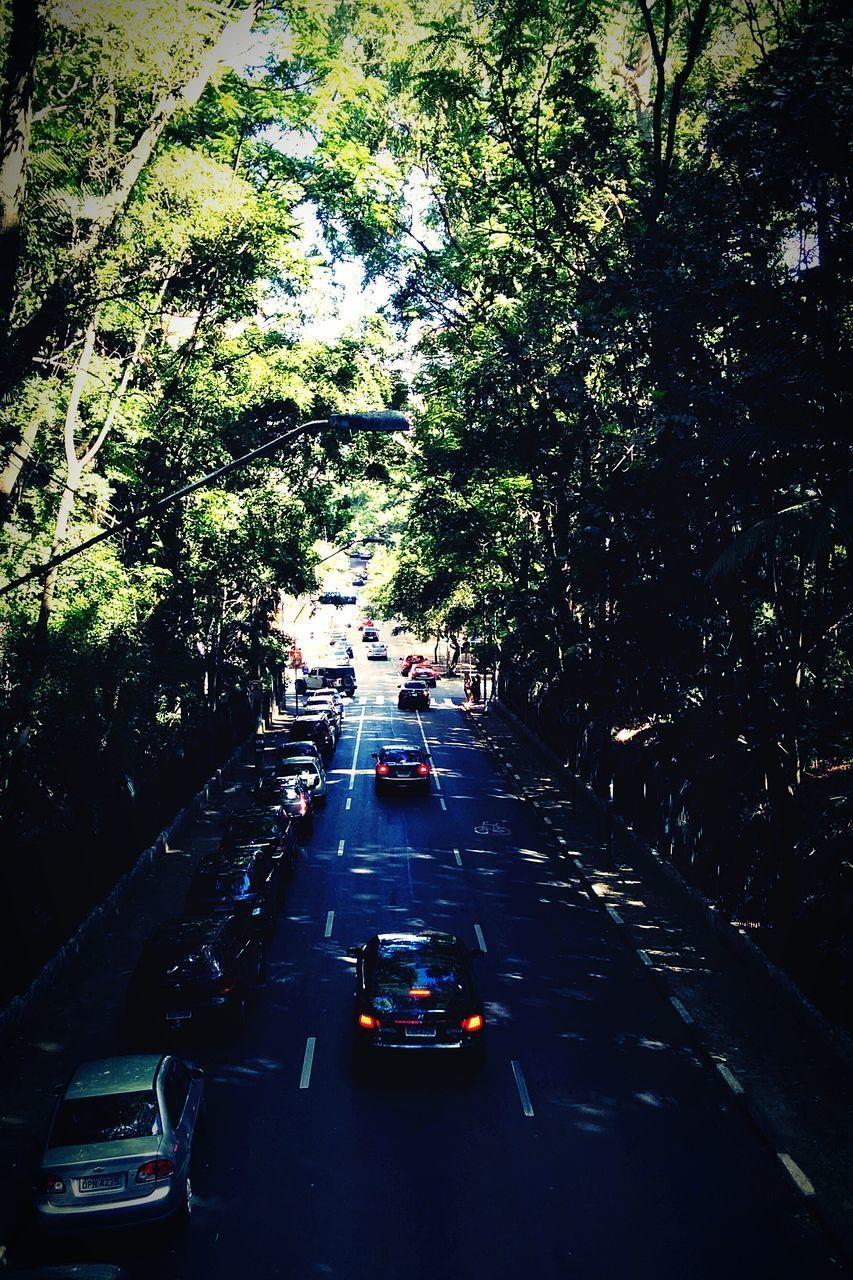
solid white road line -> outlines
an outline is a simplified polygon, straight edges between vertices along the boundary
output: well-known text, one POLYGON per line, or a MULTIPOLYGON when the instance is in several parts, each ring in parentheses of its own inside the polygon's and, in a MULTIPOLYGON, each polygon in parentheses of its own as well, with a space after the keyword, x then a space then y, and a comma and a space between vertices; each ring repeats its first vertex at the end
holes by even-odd
POLYGON ((677 997, 671 996, 670 1001, 676 1011, 685 1023, 692 1024, 693 1020, 692 1016, 683 1004, 677 997))
POLYGON ((517 1060, 511 1060, 511 1066, 521 1102, 524 1115, 530 1117, 534 1117, 534 1112, 520 1064, 517 1060))
POLYGON ((815 1190, 814 1186, 810 1180, 792 1158, 791 1156, 785 1153, 777 1153, 779 1159, 801 1192, 805 1195, 811 1197, 815 1195, 815 1190))
MULTIPOLYGON (((420 712, 416 710, 416 716, 424 747, 427 754, 431 754, 428 741, 425 732, 420 712)), ((441 793, 441 781, 437 771, 434 767, 432 771, 435 782, 437 791, 441 793)))
POLYGON ((330 909, 327 914, 324 937, 330 937, 332 933, 335 911, 330 909))
POLYGON ((346 841, 342 838, 339 842, 338 847, 337 856, 342 857, 344 853, 345 845, 346 841))
POLYGON ((299 1088, 302 1090, 309 1088, 314 1055, 316 1037, 308 1037, 304 1056, 299 1088))
POLYGON ((487 949, 483 933, 480 925, 476 923, 474 925, 474 929, 480 949, 483 953, 487 953, 487 949))
POLYGON ((366 707, 362 706, 358 725, 348 788, 351 791, 354 787, 359 749, 362 735, 365 716, 366 707))
POLYGON ((461 867, 463 865, 459 849, 455 847, 453 851, 457 865, 461 867))
POLYGON ((721 1063, 717 1063, 717 1068, 722 1077, 730 1088, 736 1094, 743 1094, 743 1088, 735 1076, 725 1064, 721 1063))

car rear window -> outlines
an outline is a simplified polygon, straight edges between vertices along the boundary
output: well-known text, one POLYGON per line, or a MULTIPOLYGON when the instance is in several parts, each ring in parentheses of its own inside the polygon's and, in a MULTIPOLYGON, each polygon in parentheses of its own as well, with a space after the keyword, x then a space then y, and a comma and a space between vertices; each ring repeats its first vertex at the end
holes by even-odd
POLYGON ((118 1140, 160 1135, 162 1128, 156 1095, 152 1089, 78 1099, 65 1099, 59 1107, 50 1140, 50 1148, 103 1143, 118 1140))
POLYGON ((376 966, 372 990, 377 997, 387 996, 396 999, 406 999, 412 990, 428 991, 443 995, 464 991, 464 981, 458 963, 451 957, 418 954, 414 952, 407 956, 379 957, 376 966))
POLYGON ((421 758, 419 751, 415 749, 397 748, 386 748, 383 753, 384 760, 389 763, 406 763, 419 762, 421 758))

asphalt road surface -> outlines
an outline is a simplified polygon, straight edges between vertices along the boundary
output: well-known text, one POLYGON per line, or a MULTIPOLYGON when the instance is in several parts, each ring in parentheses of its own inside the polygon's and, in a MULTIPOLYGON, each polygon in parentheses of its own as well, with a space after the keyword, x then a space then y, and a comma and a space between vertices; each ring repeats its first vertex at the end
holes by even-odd
POLYGON ((779 1167, 710 1070, 695 1058, 676 1013, 565 864, 544 853, 534 811, 509 793, 460 712, 460 682, 439 685, 431 712, 397 711, 399 642, 387 663, 365 661, 356 640, 359 682, 330 771, 330 796, 294 878, 271 952, 269 973, 240 1040, 192 1053, 207 1073, 208 1115, 193 1167, 193 1223, 183 1233, 110 1239, 97 1252, 127 1266, 131 1275, 166 1280, 211 1280, 218 1277, 363 1280, 604 1279, 706 1280, 835 1276, 829 1250, 779 1167), (488 1017, 486 1069, 468 1084, 423 1063, 357 1084, 350 1072, 348 1032, 355 971, 345 949, 379 931, 423 926, 447 929, 487 949, 477 971, 488 1017), (374 794, 372 751, 390 741, 428 744, 436 774, 431 795, 374 794))

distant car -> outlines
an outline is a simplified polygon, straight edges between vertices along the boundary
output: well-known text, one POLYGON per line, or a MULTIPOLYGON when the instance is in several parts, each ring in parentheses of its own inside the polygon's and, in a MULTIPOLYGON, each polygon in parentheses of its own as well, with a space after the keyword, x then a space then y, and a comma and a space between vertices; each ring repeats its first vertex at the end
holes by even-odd
POLYGON ((422 747, 399 745, 385 745, 372 756, 376 760, 375 771, 375 789, 379 791, 389 786, 415 786, 429 793, 431 782, 431 771, 428 754, 422 747))
POLYGON ((327 783, 325 771, 321 762, 312 756, 300 757, 289 757, 283 760, 276 767, 278 776, 285 779, 290 778, 298 778, 307 786, 311 793, 314 805, 321 806, 325 804, 327 799, 327 783))
POLYGON ((480 1068, 484 1059, 484 1008, 471 971, 471 961, 482 952, 468 947, 455 935, 429 931, 418 933, 392 933, 375 935, 363 946, 350 948, 347 953, 357 959, 353 1030, 353 1062, 357 1070, 382 1057, 417 1053, 456 1060, 472 1069, 480 1068))
POLYGON ((436 686, 438 675, 434 669, 427 665, 416 665, 412 666, 409 672, 411 679, 423 681, 427 686, 431 688, 436 686))
POLYGON ((398 692, 398 709, 418 709, 429 710, 431 705, 431 699, 429 691, 424 682, 417 680, 410 680, 401 685, 398 692))
POLYGON ((140 1225, 176 1216, 189 1217, 192 1207, 190 1172, 194 1136, 203 1097, 203 1072, 180 1058, 168 1055, 135 1055, 97 1060, 80 1066, 59 1096, 36 1182, 34 1204, 37 1221, 45 1231, 56 1234, 140 1225))
POLYGON ((265 853, 257 850, 215 854, 203 859, 194 872, 185 901, 184 913, 188 918, 219 914, 236 914, 250 919, 260 935, 272 937, 276 916, 283 900, 283 880, 278 864, 265 853))
POLYGON ((364 586, 368 578, 363 574, 354 575, 351 581, 351 586, 358 587, 364 586))
POLYGON ((375 627, 369 626, 365 626, 362 630, 362 642, 377 642, 379 637, 378 631, 375 627))
POLYGON ((238 851, 246 849, 257 849, 265 851, 287 871, 292 871, 297 852, 293 823, 289 815, 273 802, 273 806, 244 810, 233 813, 228 819, 220 843, 220 851, 238 851))
POLYGON ((367 656, 368 660, 388 660, 388 652, 387 645, 381 642, 375 642, 368 645, 367 656))
POLYGON ((235 916, 215 916, 170 922, 161 926, 148 940, 129 985, 128 1008, 132 1027, 138 1024, 155 1029, 218 1025, 238 1032, 244 1025, 247 1006, 263 973, 264 949, 261 939, 249 920, 235 916))
POLYGON ((419 664, 423 664, 426 660, 423 654, 409 654, 401 661, 401 674, 405 676, 409 675, 412 667, 419 664))
POLYGON ((362 630, 366 627, 374 627, 375 625, 374 620, 370 618, 365 618, 360 621, 358 625, 358 630, 362 630))
POLYGON ((339 606, 344 602, 340 592, 336 591, 323 591, 318 598, 320 604, 331 604, 339 606))
POLYGON ((327 717, 323 712, 301 713, 290 723, 289 732, 293 740, 306 738, 311 739, 316 745, 324 759, 329 759, 334 752, 336 744, 335 735, 327 717))

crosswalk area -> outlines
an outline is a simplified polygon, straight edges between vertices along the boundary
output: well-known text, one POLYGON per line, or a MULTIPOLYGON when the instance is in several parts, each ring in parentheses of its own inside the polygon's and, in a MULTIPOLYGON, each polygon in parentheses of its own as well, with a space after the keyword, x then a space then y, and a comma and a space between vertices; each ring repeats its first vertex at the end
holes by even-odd
MULTIPOLYGON (((396 706, 396 698, 387 697, 381 694, 373 695, 369 694, 364 695, 356 694, 353 700, 355 705, 367 707, 396 706)), ((433 697, 431 699, 431 709, 438 709, 459 706, 462 699, 457 701, 450 697, 433 697)))

